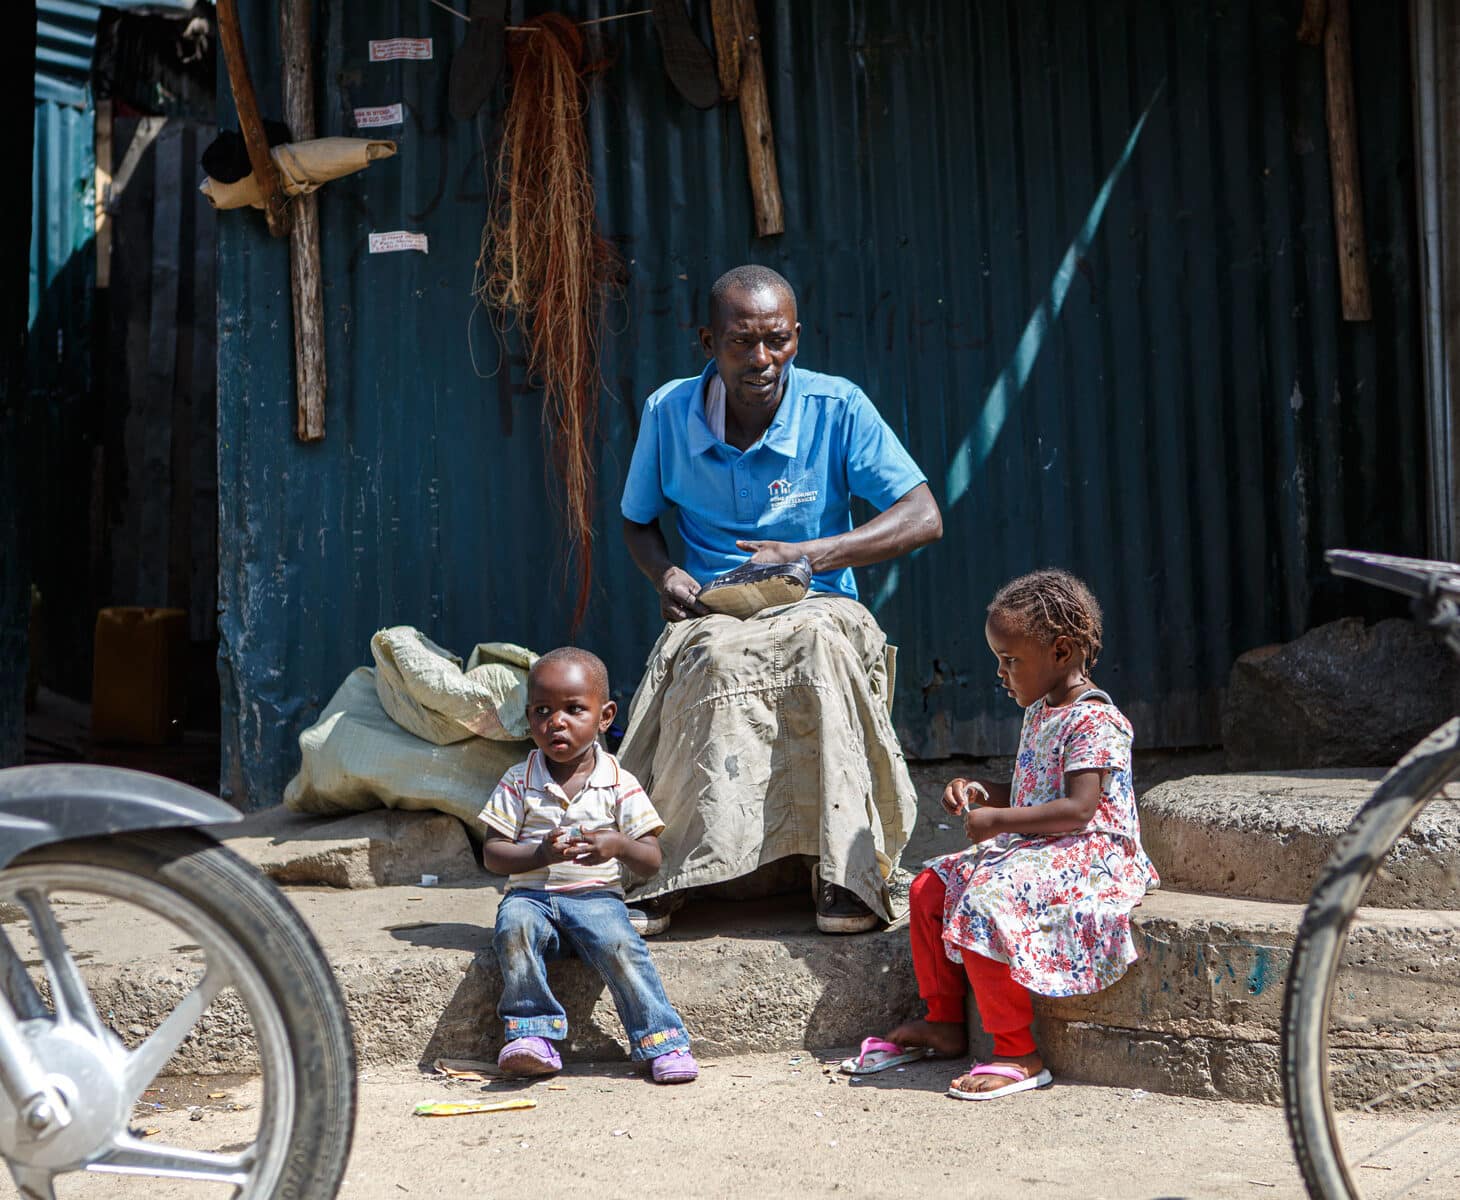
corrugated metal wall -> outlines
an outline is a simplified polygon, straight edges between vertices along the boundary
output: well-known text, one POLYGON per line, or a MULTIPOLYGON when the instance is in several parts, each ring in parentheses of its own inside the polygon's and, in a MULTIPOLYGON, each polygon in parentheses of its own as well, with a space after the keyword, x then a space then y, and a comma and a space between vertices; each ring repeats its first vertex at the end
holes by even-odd
POLYGON ((99 6, 94 0, 39 0, 35 16, 34 130, 29 248, 28 401, 23 419, 20 475, 28 506, 25 522, 27 599, 33 585, 43 598, 28 652, 32 675, 79 697, 89 694, 89 653, 94 615, 90 582, 94 404, 92 390, 95 302, 95 116, 88 84, 99 6))
POLYGON ((94 621, 90 582, 94 427, 96 423, 92 387, 95 251, 93 111, 54 101, 36 100, 30 257, 29 404, 24 425, 26 451, 21 470, 26 495, 31 498, 26 534, 29 540, 30 580, 41 592, 45 643, 30 646, 33 663, 48 685, 82 698, 89 694, 91 632, 94 621))
MULTIPOLYGON (((29 324, 27 248, 31 215, 29 193, 22 190, 0 235, 0 768, 20 762, 24 745, 24 697, 29 654, 28 631, 30 605, 28 557, 22 525, 25 494, 22 482, 22 418, 27 407, 26 364, 26 332, 29 324)), ((10 11, 20 33, 11 39, 9 72, 0 75, 0 99, 11 112, 23 112, 34 66, 35 40, 30 33, 35 21, 35 0, 23 0, 10 11)), ((7 161, 23 162, 31 160, 34 126, 21 120, 11 122, 0 131, 0 151, 7 161)))
MULTIPOLYGON (((175 605, 191 609, 191 628, 205 662, 212 654, 215 600, 215 471, 214 212, 196 190, 200 150, 213 139, 214 126, 189 119, 201 96, 207 112, 215 88, 209 72, 179 68, 172 43, 187 25, 187 14, 107 14, 92 0, 43 0, 39 8, 30 252, 29 401, 22 478, 27 494, 46 499, 30 511, 28 577, 41 591, 43 642, 30 648, 45 685, 82 699, 90 694, 92 639, 97 607, 107 604, 175 605), (96 124, 90 81, 94 40, 102 37, 101 94, 110 104, 102 126, 110 159, 111 286, 97 287, 96 124), (110 117, 154 100, 170 115, 133 146, 136 116, 110 117)), ((210 687, 201 706, 212 709, 210 687)))
MULTIPOLYGON (((946 508, 945 541, 895 568, 862 571, 862 587, 901 650, 897 720, 914 753, 1008 749, 1019 715, 995 688, 980 625, 987 596, 1010 574, 1052 562, 1087 574, 1108 610, 1102 680, 1133 716, 1143 745, 1215 741, 1221 690, 1235 654, 1293 634, 1349 603, 1322 583, 1321 548, 1343 542, 1412 553, 1423 548, 1422 430, 1414 288, 1407 40, 1403 22, 1376 6, 1355 11, 1355 68, 1376 319, 1346 327, 1338 315, 1320 55, 1294 41, 1296 6, 1237 0, 1200 4, 845 0, 759 5, 788 225, 782 238, 755 240, 736 112, 693 112, 669 88, 646 17, 607 26, 617 61, 595 85, 589 119, 602 222, 630 263, 630 283, 606 350, 596 606, 581 641, 603 652, 626 695, 659 628, 652 596, 620 545, 616 501, 643 397, 660 382, 700 368, 694 336, 713 277, 747 258, 775 264, 801 291, 802 363, 857 379, 904 437, 946 508)), ((426 2, 322 2, 322 134, 350 134, 352 107, 405 102, 399 156, 321 192, 330 389, 326 441, 307 447, 294 441, 287 251, 251 212, 220 219, 220 585, 226 791, 241 803, 271 804, 298 762, 294 742, 382 625, 407 621, 460 651, 487 637, 546 647, 565 639, 569 608, 538 437, 538 401, 514 352, 504 356, 469 295, 485 200, 482 132, 446 117, 446 74, 462 23, 426 2), (433 61, 368 64, 368 38, 433 36, 433 61), (369 231, 426 231, 430 254, 367 255, 369 231)), ((248 35, 257 79, 278 79, 271 21, 258 11, 248 35)), ((622 7, 585 0, 569 9, 586 18, 622 7)))
POLYGON ((94 184, 93 113, 68 104, 38 100, 34 107, 34 162, 31 181, 33 221, 30 249, 31 379, 33 392, 85 392, 89 375, 88 337, 95 261, 89 246, 94 235, 94 184))

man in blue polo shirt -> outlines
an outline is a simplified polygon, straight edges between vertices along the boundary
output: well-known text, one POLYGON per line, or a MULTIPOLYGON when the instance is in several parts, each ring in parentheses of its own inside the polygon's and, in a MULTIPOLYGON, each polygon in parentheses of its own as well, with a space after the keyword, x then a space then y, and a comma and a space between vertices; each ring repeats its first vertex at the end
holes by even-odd
POLYGON ((813 857, 818 926, 827 932, 858 932, 892 916, 885 882, 907 839, 916 809, 915 795, 889 717, 892 653, 871 614, 859 602, 852 568, 900 556, 941 536, 941 517, 924 476, 865 394, 849 381, 794 366, 799 333, 794 293, 785 279, 767 268, 746 265, 721 276, 710 293, 710 325, 699 332, 709 363, 699 376, 666 384, 645 405, 621 504, 627 549, 655 588, 668 626, 656 646, 631 708, 621 759, 646 784, 665 823, 663 868, 637 894, 646 933, 664 928, 683 888, 729 881, 791 854, 813 857), (711 578, 747 561, 782 564, 804 556, 812 562, 813 596, 749 620, 707 614, 696 595, 711 578), (657 520, 673 507, 685 549, 684 566, 673 563, 657 520), (849 506, 853 495, 872 503, 879 515, 854 527, 849 506))

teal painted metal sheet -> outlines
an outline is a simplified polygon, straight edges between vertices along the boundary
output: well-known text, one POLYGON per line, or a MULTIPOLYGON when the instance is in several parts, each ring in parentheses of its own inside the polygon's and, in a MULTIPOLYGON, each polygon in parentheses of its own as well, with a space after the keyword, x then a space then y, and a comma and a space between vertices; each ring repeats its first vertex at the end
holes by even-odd
POLYGON ((88 578, 93 553, 84 532, 92 528, 92 486, 97 423, 92 386, 95 261, 94 147, 93 112, 50 101, 35 102, 30 261, 30 315, 28 341, 28 401, 21 477, 27 496, 37 498, 29 528, 30 581, 40 590, 48 635, 43 667, 47 685, 84 698, 90 690, 89 649, 94 615, 88 578))
MULTIPOLYGON (((615 506, 643 398, 662 381, 700 368, 695 333, 713 277, 744 259, 774 264, 800 289, 803 363, 862 383, 929 475, 946 515, 945 540, 911 560, 861 572, 862 588, 901 651, 896 723, 915 754, 985 753, 1012 747, 1019 714, 995 687, 981 622, 988 596, 1011 574, 1054 562, 1084 573, 1106 605, 1106 651, 1098 676, 1133 717, 1140 745, 1212 743, 1232 658, 1353 606, 1323 575, 1321 548, 1346 543, 1404 552, 1423 551, 1422 448, 1406 28, 1386 10, 1356 7, 1355 72, 1375 320, 1350 326, 1339 317, 1320 54, 1295 42, 1296 6, 1244 0, 1200 4, 831 0, 759 5, 788 230, 780 238, 755 240, 739 121, 733 107, 700 114, 678 99, 663 74, 647 18, 608 25, 614 63, 594 84, 588 119, 602 225, 624 252, 629 281, 604 349, 600 524, 594 606, 580 641, 603 652, 626 700, 659 627, 652 595, 622 549, 615 506)), ((350 134, 352 108, 404 103, 399 156, 321 191, 329 388, 326 440, 306 447, 294 439, 287 251, 252 213, 225 214, 220 227, 220 585, 226 793, 247 806, 274 803, 297 763, 296 741, 381 626, 405 621, 461 652, 487 637, 546 648, 566 639, 571 602, 539 439, 539 401, 511 339, 504 355, 470 292, 484 211, 483 154, 492 132, 452 122, 445 113, 447 67, 464 27, 430 3, 323 0, 321 134, 350 134), (432 60, 369 64, 368 39, 431 36, 432 60), (430 253, 367 254, 368 233, 424 231, 430 253)), ((249 46, 257 79, 279 76, 268 6, 252 6, 249 46)), ((621 8, 585 0, 570 10, 588 18, 621 8)))
MULTIPOLYGON (((26 449, 19 466, 23 494, 48 500, 27 523, 26 593, 35 584, 54 613, 50 662, 68 659, 81 640, 89 645, 91 620, 85 579, 91 551, 84 540, 47 536, 52 530, 88 530, 93 465, 92 354, 95 200, 94 117, 86 84, 99 5, 68 0, 43 0, 37 5, 30 216, 27 363, 27 402, 21 427, 26 449)), ((56 671, 46 682, 83 696, 89 683, 76 671, 56 671)))
POLYGON ((34 108, 34 160, 31 180, 32 226, 30 249, 30 337, 32 390, 41 394, 85 392, 90 367, 88 350, 90 294, 94 279, 94 180, 93 113, 53 101, 36 101, 34 108))
MULTIPOLYGON (((22 190, 0 235, 0 768, 19 763, 24 749, 25 697, 29 658, 30 573, 24 509, 28 501, 22 480, 24 416, 29 403, 25 380, 28 295, 25 278, 29 266, 24 250, 30 223, 30 195, 22 190)), ((0 78, 0 99, 10 111, 23 111, 34 54, 34 38, 23 34, 12 41, 9 74, 0 78)), ((32 156, 34 126, 21 120, 9 123, 0 133, 0 150, 9 161, 25 162, 32 156)), ((24 0, 11 11, 24 30, 34 22, 34 0, 24 0)))

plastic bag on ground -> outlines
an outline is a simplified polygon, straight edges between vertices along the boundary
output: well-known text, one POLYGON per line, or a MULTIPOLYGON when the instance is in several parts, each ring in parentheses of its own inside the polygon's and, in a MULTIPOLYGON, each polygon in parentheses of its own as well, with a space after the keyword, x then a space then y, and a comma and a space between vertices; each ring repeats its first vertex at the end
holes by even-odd
POLYGON ((437 745, 447 745, 476 736, 497 740, 519 740, 527 737, 526 700, 526 672, 537 656, 525 648, 507 643, 483 643, 475 647, 464 671, 460 658, 430 640, 412 626, 397 626, 378 631, 371 639, 371 649, 376 665, 376 690, 383 709, 404 729, 437 745))
POLYGON ((362 666, 351 673, 332 697, 318 721, 300 735, 301 767, 286 789, 283 803, 292 811, 319 814, 358 812, 381 807, 440 811, 460 817, 472 830, 490 792, 509 767, 526 757, 532 742, 499 740, 477 737, 443 745, 424 740, 402 728, 388 715, 377 694, 375 670, 362 666))

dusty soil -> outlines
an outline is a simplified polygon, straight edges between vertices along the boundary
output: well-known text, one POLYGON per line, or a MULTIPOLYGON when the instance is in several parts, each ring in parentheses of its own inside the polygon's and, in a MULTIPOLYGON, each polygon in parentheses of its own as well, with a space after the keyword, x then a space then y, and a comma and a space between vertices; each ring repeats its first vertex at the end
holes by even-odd
MULTIPOLYGON (((823 1071, 831 1056, 785 1053, 739 1056, 707 1064, 698 1083, 672 1088, 654 1086, 625 1063, 573 1065, 557 1078, 528 1085, 450 1081, 402 1068, 365 1074, 353 1156, 341 1196, 350 1200, 400 1200, 404 1196, 548 1197, 582 1193, 587 1185, 605 1197, 864 1197, 996 1194, 1006 1197, 1208 1198, 1303 1196, 1280 1113, 1274 1109, 1069 1084, 988 1103, 959 1103, 941 1094, 959 1064, 926 1062, 852 1083, 823 1071), (533 1110, 428 1120, 410 1115, 417 1101, 524 1096, 537 1100, 533 1110)), ((1460 1193, 1455 1125, 1366 1118, 1343 1122, 1355 1158, 1378 1149, 1359 1174, 1373 1196, 1452 1197, 1460 1193)), ((251 1131, 256 1111, 231 1112, 224 1103, 195 1121, 185 1109, 159 1112, 147 1119, 157 1141, 203 1148, 228 1145, 251 1131)), ((92 1177, 65 1179, 57 1194, 107 1200, 170 1200, 219 1194, 169 1181, 92 1177)), ((257 1083, 231 1088, 230 1103, 256 1105, 257 1083)))

